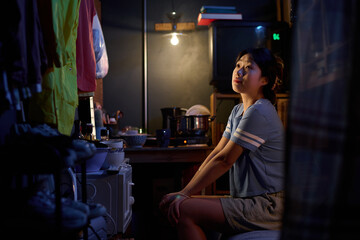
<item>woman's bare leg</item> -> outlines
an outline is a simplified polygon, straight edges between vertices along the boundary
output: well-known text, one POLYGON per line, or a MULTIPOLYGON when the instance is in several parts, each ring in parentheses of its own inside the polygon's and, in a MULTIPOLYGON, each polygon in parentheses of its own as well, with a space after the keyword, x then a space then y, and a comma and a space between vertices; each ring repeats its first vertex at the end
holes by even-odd
POLYGON ((226 222, 221 203, 220 204, 220 199, 212 198, 191 198, 183 201, 180 207, 180 217, 177 226, 178 233, 179 239, 206 239, 206 237, 203 229, 207 229, 216 231, 230 233, 230 228, 226 224, 226 222))

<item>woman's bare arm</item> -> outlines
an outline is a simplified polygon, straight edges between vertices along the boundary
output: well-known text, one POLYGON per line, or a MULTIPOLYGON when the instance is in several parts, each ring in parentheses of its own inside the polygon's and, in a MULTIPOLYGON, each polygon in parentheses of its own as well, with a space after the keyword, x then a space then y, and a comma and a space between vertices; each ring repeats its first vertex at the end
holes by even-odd
POLYGON ((221 143, 226 145, 218 152, 213 152, 216 155, 210 156, 206 159, 206 163, 202 164, 198 171, 193 178, 184 189, 180 192, 188 196, 200 191, 209 185, 229 170, 238 158, 243 152, 243 148, 239 145, 235 143, 224 138, 228 141, 225 142, 225 140, 221 143))
POLYGON ((200 166, 198 170, 190 181, 189 183, 190 183, 195 180, 198 176, 200 171, 208 164, 210 160, 220 152, 226 145, 229 140, 226 138, 224 137, 223 136, 217 145, 214 149, 207 157, 200 166))
POLYGON ((232 167, 232 166, 238 158, 243 152, 243 148, 232 141, 227 141, 225 146, 219 152, 215 151, 213 156, 209 156, 199 170, 185 188, 179 192, 165 195, 160 204, 160 208, 166 212, 168 216, 169 221, 173 223, 177 223, 180 214, 179 210, 181 202, 190 196, 200 191, 206 187, 217 179, 232 167))

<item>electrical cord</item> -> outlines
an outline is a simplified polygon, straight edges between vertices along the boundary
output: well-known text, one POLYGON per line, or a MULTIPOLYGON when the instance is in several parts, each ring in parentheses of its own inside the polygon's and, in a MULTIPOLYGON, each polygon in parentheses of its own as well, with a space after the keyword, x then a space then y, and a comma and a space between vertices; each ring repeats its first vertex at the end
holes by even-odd
POLYGON ((101 238, 97 233, 93 227, 89 224, 88 226, 92 231, 97 238, 99 240, 103 240, 101 238))
POLYGON ((106 215, 111 221, 111 222, 113 225, 113 232, 112 230, 113 234, 116 234, 116 225, 115 221, 109 213, 107 211, 106 215))

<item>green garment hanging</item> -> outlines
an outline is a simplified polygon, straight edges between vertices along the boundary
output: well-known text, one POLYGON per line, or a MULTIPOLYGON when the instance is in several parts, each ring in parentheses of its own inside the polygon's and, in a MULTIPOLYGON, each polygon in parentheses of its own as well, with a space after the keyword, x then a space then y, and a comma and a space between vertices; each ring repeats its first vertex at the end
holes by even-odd
MULTIPOLYGON (((57 128, 59 132, 65 135, 70 135, 73 126, 76 108, 78 104, 77 82, 76 59, 76 42, 79 14, 80 0, 75 1, 69 0, 52 0, 51 4, 52 14, 47 15, 53 23, 53 32, 50 33, 44 32, 44 40, 45 44, 52 44, 55 49, 57 59, 54 60, 43 76, 42 87, 42 92, 33 96, 30 103, 29 110, 29 118, 31 122, 40 123, 45 123, 57 128), (50 38, 55 36, 54 42, 46 42, 47 33, 50 38)), ((45 1, 39 0, 39 7, 45 1)), ((41 6, 39 9, 39 15, 41 15, 41 6)))

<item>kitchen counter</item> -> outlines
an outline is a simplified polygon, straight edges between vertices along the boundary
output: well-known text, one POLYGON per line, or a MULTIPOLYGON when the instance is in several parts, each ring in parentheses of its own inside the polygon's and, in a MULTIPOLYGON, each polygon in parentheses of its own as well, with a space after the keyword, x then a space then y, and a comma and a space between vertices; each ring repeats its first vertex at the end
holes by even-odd
POLYGON ((137 163, 200 163, 204 161, 206 157, 210 154, 214 147, 210 147, 206 145, 188 145, 186 146, 181 146, 175 147, 171 146, 166 148, 156 147, 129 148, 124 149, 126 157, 130 159, 130 164, 137 163))

